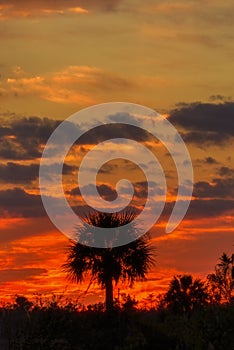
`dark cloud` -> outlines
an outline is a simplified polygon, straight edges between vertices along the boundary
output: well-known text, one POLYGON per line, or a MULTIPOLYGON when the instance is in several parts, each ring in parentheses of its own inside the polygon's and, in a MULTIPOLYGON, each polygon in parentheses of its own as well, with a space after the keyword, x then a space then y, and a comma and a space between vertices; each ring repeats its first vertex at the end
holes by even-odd
POLYGON ((217 165, 221 163, 213 157, 209 156, 208 157, 195 159, 193 163, 194 167, 198 167, 199 168, 203 171, 204 169, 208 169, 210 168, 212 169, 217 165))
POLYGON ((216 159, 212 157, 206 157, 204 161, 205 164, 217 164, 218 163, 216 159))
POLYGON ((196 159, 194 163, 195 165, 195 162, 197 166, 211 165, 215 165, 220 163, 214 158, 210 156, 207 157, 203 159, 196 159))
POLYGON ((1 165, 0 163, 0 180, 2 180, 9 183, 27 183, 37 179, 39 175, 39 165, 36 164, 24 165, 9 162, 5 165, 1 165))
MULTIPOLYGON (((204 219, 209 218, 219 217, 228 214, 232 214, 234 207, 234 200, 230 199, 231 200, 225 199, 195 199, 190 202, 190 205, 186 214, 185 219, 192 220, 204 219)), ((161 219, 168 221, 170 215, 175 204, 175 202, 166 203, 165 207, 161 216, 161 219)))
POLYGON ((181 104, 180 107, 172 111, 169 120, 174 124, 182 126, 187 132, 183 134, 184 141, 201 144, 215 143, 228 141, 230 137, 234 137, 234 102, 227 102, 216 104, 196 102, 191 104, 181 104))
POLYGON ((26 148, 22 146, 19 141, 14 139, 8 138, 1 138, 0 141, 0 158, 4 159, 19 160, 25 160, 32 159, 40 157, 41 153, 37 150, 35 144, 33 148, 30 148, 30 145, 26 148))
POLYGON ((234 196, 234 178, 217 178, 212 180, 212 183, 207 182, 203 181, 200 181, 194 184, 194 187, 193 196, 199 198, 229 198, 234 196))
POLYGON ((22 141, 25 139, 34 139, 42 143, 45 143, 48 139, 51 134, 54 130, 60 123, 59 121, 47 118, 31 117, 27 118, 22 118, 19 120, 13 121, 11 125, 12 133, 15 136, 22 141))
POLYGON ((215 94, 217 95, 211 95, 209 98, 210 101, 215 102, 220 101, 218 102, 223 102, 232 101, 232 100, 231 96, 226 96, 219 94, 215 94))
POLYGON ((223 166, 218 169, 218 174, 223 177, 224 176, 229 176, 234 178, 234 170, 233 168, 225 167, 227 166, 223 166))
MULTIPOLYGON (((17 188, 10 190, 4 190, 0 191, 0 215, 3 217, 22 217, 29 218, 46 216, 46 214, 39 195, 32 195, 19 188, 17 188)), ((197 219, 201 218, 218 217, 234 210, 234 200, 230 199, 214 198, 214 194, 221 193, 224 198, 223 193, 219 187, 212 189, 199 185, 200 197, 191 201, 186 217, 188 219, 197 219), (204 200, 205 195, 213 198, 205 199, 204 200)), ((99 190, 106 200, 111 200, 115 199, 116 192, 110 186, 99 186, 99 190)), ((93 209, 85 205, 78 206, 72 206, 72 208, 78 215, 82 215, 93 212, 93 209)), ((174 206, 175 202, 166 203, 161 219, 167 220, 174 206)), ((141 193, 140 198, 146 194, 145 184, 143 182, 138 184, 138 189, 141 188, 141 192, 136 192, 141 193), (142 194, 143 190, 145 190, 144 194, 142 194)), ((79 189, 75 188, 69 193, 73 195, 79 195, 79 189)), ((231 188, 234 188, 233 183, 231 188)))
POLYGON ((0 190, 0 216, 5 217, 26 217, 24 218, 33 217, 40 217, 46 215, 45 210, 42 203, 40 195, 36 195, 27 193, 27 192, 20 188, 13 188, 15 189, 0 190))
POLYGON ((192 201, 188 211, 186 215, 186 218, 193 219, 199 218, 203 218, 216 217, 224 215, 233 211, 234 205, 234 200, 218 199, 202 200, 198 199, 192 201))
POLYGON ((234 196, 234 169, 224 166, 223 166, 219 168, 218 167, 217 174, 222 177, 216 178, 214 178, 211 182, 201 181, 198 182, 194 184, 194 189, 193 193, 194 197, 201 198, 233 198, 234 196))
MULTIPOLYGON (((118 194, 117 195, 116 189, 111 186, 104 184, 102 185, 96 185, 98 186, 91 185, 85 186, 85 190, 88 195, 90 195, 94 194, 94 188, 95 190, 96 188, 99 193, 105 200, 112 201, 116 199, 118 194)), ((155 187, 158 185, 154 182, 140 181, 141 182, 136 182, 132 183, 134 190, 134 198, 135 200, 142 199, 146 200, 148 195, 148 186, 157 188, 155 187)), ((81 196, 81 193, 79 187, 76 187, 71 190, 66 192, 66 194, 73 196, 81 196)), ((158 187, 157 192, 160 195, 162 195, 162 191, 158 187)), ((129 190, 126 188, 124 191, 125 194, 129 194, 129 190)))
POLYGON ((66 191, 67 196, 68 195, 75 196, 81 196, 81 193, 79 187, 76 187, 72 189, 68 191, 66 191))
POLYGON ((43 268, 23 268, 19 269, 10 269, 0 270, 0 283, 15 281, 23 280, 29 279, 35 276, 41 275, 47 273, 47 270, 43 268))
MULTIPOLYGON (((38 179, 39 175, 39 164, 33 164, 27 165, 19 164, 11 162, 6 163, 8 164, 0 164, 0 180, 1 180, 8 183, 18 184, 16 183, 26 184, 38 179)), ((72 174, 73 171, 77 169, 75 166, 67 165, 69 164, 64 163, 63 168, 63 175, 68 175, 72 174)), ((54 164, 50 166, 48 166, 48 173, 51 167, 55 167, 58 165, 54 164)))
MULTIPOLYGON (((61 122, 61 121, 46 118, 30 117, 28 118, 21 118, 17 120, 13 119, 9 125, 5 126, 0 129, 0 135, 2 132, 2 137, 0 140, 0 158, 12 160, 28 160, 39 159, 42 154, 43 148, 52 133, 61 122)), ((148 141, 153 139, 157 142, 150 133, 138 127, 118 123, 120 124, 107 124, 96 127, 83 134, 75 143, 80 146, 85 145, 96 144, 112 138, 123 138, 132 139, 141 142, 148 141)), ((61 144, 66 143, 67 139, 66 135, 70 137, 72 133, 78 134, 78 128, 77 131, 73 123, 68 122, 65 124, 67 133, 65 136, 61 134, 60 140, 61 144)))
POLYGON ((230 135, 224 134, 226 133, 212 132, 206 132, 206 133, 202 131, 191 131, 193 132, 181 133, 182 139, 186 142, 188 142, 196 144, 201 148, 205 147, 207 145, 219 144, 227 142, 230 138, 230 135))
POLYGON ((0 137, 7 136, 11 135, 11 129, 7 127, 0 126, 0 137))
POLYGON ((43 145, 44 145, 53 131, 58 126, 60 122, 49 118, 30 117, 28 118, 21 118, 17 120, 15 118, 11 121, 7 127, 6 126, 2 127, 2 133, 4 134, 0 141, 0 158, 6 159, 17 160, 27 160, 31 159, 40 158, 42 154, 43 145))
MULTIPOLYGON (((217 174, 221 177, 218 177, 211 180, 213 181, 208 182, 204 181, 200 181, 194 184, 194 187, 193 196, 199 198, 227 198, 234 197, 234 169, 224 166, 222 166, 217 169, 217 174)), ((213 158, 210 163, 213 164, 213 158)))
MULTIPOLYGON (((143 142, 152 140, 157 141, 152 135, 145 130, 135 126, 131 125, 127 125, 123 123, 119 122, 120 123, 114 124, 107 124, 96 127, 87 132, 83 135, 77 140, 76 144, 82 145, 89 144, 96 144, 112 138, 121 138, 132 139, 139 142, 143 142)), ((113 121, 110 119, 110 123, 113 121)))
POLYGON ((73 173, 75 171, 77 171, 77 167, 76 166, 72 166, 65 163, 63 165, 63 175, 69 175, 73 173))
MULTIPOLYGON (((108 162, 103 165, 98 172, 101 174, 106 174, 115 173, 115 171, 119 170, 121 165, 126 171, 127 169, 128 173, 141 169, 139 167, 143 168, 144 169, 148 169, 148 165, 141 163, 138 164, 140 165, 134 163, 129 160, 120 158, 121 163, 115 164, 117 163, 111 163, 111 164, 108 162)), ((94 168, 90 170, 96 172, 97 169, 94 168)))
MULTIPOLYGON (((85 190, 88 195, 92 195, 94 193, 94 189, 96 189, 103 198, 108 201, 112 201, 116 199, 117 198, 117 194, 116 190, 112 188, 112 187, 105 184, 100 185, 95 186, 93 185, 89 185, 85 187, 85 190)), ((69 195, 74 196, 81 196, 81 193, 79 187, 75 187, 70 191, 65 192, 69 195)))
POLYGON ((103 184, 98 186, 97 185, 97 189, 99 193, 104 199, 108 201, 112 201, 116 199, 117 198, 117 194, 116 190, 109 186, 105 184, 103 184))

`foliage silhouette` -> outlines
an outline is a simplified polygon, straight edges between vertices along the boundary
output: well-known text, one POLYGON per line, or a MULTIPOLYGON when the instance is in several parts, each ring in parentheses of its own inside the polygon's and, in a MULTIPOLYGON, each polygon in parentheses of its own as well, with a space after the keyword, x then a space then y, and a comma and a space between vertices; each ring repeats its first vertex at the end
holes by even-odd
MULTIPOLYGON (((79 283, 83 281, 85 277, 89 274, 90 278, 90 284, 96 281, 105 291, 105 303, 107 312, 113 310, 113 281, 117 284, 120 280, 127 281, 131 287, 136 280, 144 280, 147 273, 154 263, 153 250, 149 242, 149 237, 145 235, 136 239, 127 245, 111 248, 95 248, 72 241, 68 249, 68 256, 66 264, 63 265, 63 269, 67 272, 69 278, 73 281, 79 283)), ((101 227, 109 228, 125 225, 130 223, 130 228, 133 238, 137 233, 133 221, 136 215, 135 211, 128 211, 110 214, 97 213, 84 217, 84 226, 79 230, 78 234, 89 235, 89 227, 85 224, 101 227)))
MULTIPOLYGON (((104 312, 104 304, 100 303, 86 306, 78 304, 78 300, 74 303, 64 295, 53 295, 51 299, 46 298, 44 302, 41 296, 33 303, 23 296, 16 296, 15 302, 0 308, 0 350, 40 350, 44 349, 49 350, 148 350, 156 349, 161 350, 218 350, 234 349, 234 334, 233 330, 234 318, 234 303, 220 300, 215 303, 207 302, 207 294, 210 300, 214 298, 212 289, 199 279, 193 279, 191 275, 174 276, 167 291, 162 297, 158 307, 152 308, 155 299, 153 292, 146 298, 151 306, 150 310, 140 309, 138 301, 125 293, 125 298, 120 299, 116 312, 109 314, 104 312)), ((232 277, 231 273, 233 261, 227 254, 223 254, 215 268, 224 276, 232 277)), ((84 278, 85 270, 80 278, 84 278)))
POLYGON ((234 285, 234 254, 229 256, 224 252, 220 258, 219 257, 220 262, 215 266, 215 272, 207 276, 208 284, 210 288, 212 293, 212 297, 211 302, 224 302, 231 303, 233 299, 234 285))
POLYGON ((169 288, 167 292, 161 301, 161 307, 165 307, 171 310, 175 313, 181 314, 182 313, 189 313, 197 307, 203 306, 207 304, 209 299, 207 289, 204 282, 199 279, 195 279, 193 282, 193 276, 189 275, 178 276, 174 276, 174 277, 170 283, 169 288))
POLYGON ((122 303, 118 312, 111 314, 111 317, 103 311, 103 306, 97 304, 77 311, 76 305, 56 305, 48 300, 45 306, 39 307, 34 305, 29 311, 11 306, 0 308, 0 350, 40 350, 44 349, 49 350, 148 350, 156 349, 161 350, 198 350, 216 349, 225 350, 234 348, 234 335, 233 331, 234 317, 234 304, 209 304, 204 307, 194 309, 190 312, 178 314, 167 308, 162 309, 149 311, 125 307, 122 303))

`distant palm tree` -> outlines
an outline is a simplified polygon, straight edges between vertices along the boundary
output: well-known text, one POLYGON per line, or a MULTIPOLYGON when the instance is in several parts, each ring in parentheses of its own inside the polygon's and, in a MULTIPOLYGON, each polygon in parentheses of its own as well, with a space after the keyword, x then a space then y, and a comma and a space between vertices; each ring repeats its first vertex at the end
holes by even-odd
POLYGON ((219 257, 220 263, 219 263, 216 265, 220 267, 222 271, 224 276, 226 277, 231 264, 232 264, 232 257, 230 257, 225 253, 224 252, 220 258, 219 257))
POLYGON ((180 275, 178 276, 174 276, 170 283, 169 288, 163 299, 161 301, 161 307, 167 308, 172 310, 173 312, 178 313, 189 312, 193 310, 194 308, 202 306, 208 303, 208 296, 207 289, 204 283, 200 279, 196 279, 193 281, 192 275, 180 275))
POLYGON ((234 253, 230 257, 224 252, 220 258, 219 257, 220 262, 215 266, 215 273, 212 273, 207 276, 208 282, 215 302, 226 302, 231 303, 233 299, 234 285, 234 253))
MULTIPOLYGON (((113 281, 117 284, 120 280, 128 282, 131 287, 136 280, 144 280, 148 271, 154 262, 153 255, 153 249, 150 245, 148 236, 144 235, 137 239, 126 245, 112 248, 96 248, 81 244, 72 240, 68 250, 68 255, 67 262, 63 266, 70 279, 78 283, 82 282, 88 274, 90 277, 90 284, 95 281, 105 290, 105 302, 107 311, 113 310, 113 281)), ((97 213, 84 217, 84 227, 77 229, 83 238, 85 234, 89 235, 89 227, 86 223, 93 226, 110 228, 130 224, 137 214, 133 210, 124 212, 111 214, 101 213, 97 213)), ((133 233, 136 229, 133 223, 130 226, 133 233)))

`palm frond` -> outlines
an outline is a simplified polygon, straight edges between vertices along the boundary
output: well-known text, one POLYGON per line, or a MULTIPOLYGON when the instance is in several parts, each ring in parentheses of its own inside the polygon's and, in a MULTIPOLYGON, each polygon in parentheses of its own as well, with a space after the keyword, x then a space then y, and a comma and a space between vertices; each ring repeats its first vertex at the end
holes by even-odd
MULTIPOLYGON (((68 250, 67 262, 63 266, 63 270, 67 272, 69 279, 78 283, 82 282, 89 272, 92 279, 96 279, 99 285, 103 288, 107 280, 111 278, 117 283, 121 280, 128 281, 131 286, 137 279, 145 279, 147 273, 154 263, 154 250, 150 244, 148 235, 144 235, 128 244, 123 246, 111 248, 96 248, 84 245, 71 240, 68 250)), ((136 211, 129 210, 114 214, 100 213, 83 216, 84 226, 77 228, 79 234, 85 235, 89 233, 90 228, 88 225, 99 227, 117 227, 131 223, 137 215, 136 211)), ((138 231, 133 222, 129 229, 133 235, 138 231)))

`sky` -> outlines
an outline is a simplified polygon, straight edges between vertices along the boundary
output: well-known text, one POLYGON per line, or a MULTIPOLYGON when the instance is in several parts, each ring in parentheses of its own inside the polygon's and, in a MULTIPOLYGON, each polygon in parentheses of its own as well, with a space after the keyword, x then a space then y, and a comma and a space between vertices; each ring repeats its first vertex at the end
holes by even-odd
MULTIPOLYGON (((167 205, 161 219, 151 230, 152 243, 156 248, 156 264, 145 283, 136 283, 132 289, 120 284, 121 291, 129 292, 140 299, 146 297, 148 293, 159 293, 165 291, 171 278, 177 274, 189 273, 202 278, 212 271, 222 252, 232 253, 234 241, 233 217, 234 199, 234 162, 233 157, 234 135, 234 88, 233 84, 234 24, 233 2, 217 0, 180 1, 96 0, 60 0, 54 1, 0 0, 0 35, 1 45, 0 68, 0 246, 0 299, 4 300, 18 294, 32 296, 36 294, 49 295, 53 292, 79 296, 82 302, 103 301, 103 293, 96 284, 84 295, 88 283, 76 285, 69 282, 60 267, 66 259, 67 237, 57 230, 50 221, 43 208, 39 190, 39 165, 43 149, 48 138, 60 122, 79 110, 99 103, 119 101, 142 104, 164 115, 179 131, 190 152, 194 171, 194 190, 190 207, 182 223, 171 234, 165 234, 165 225, 168 218, 167 205)), ((145 184, 141 173, 129 164, 119 162, 107 165, 98 179, 103 197, 113 199, 114 187, 110 180, 130 171, 129 178, 135 181, 135 198, 139 205, 145 191, 145 184)), ((71 205, 78 202, 80 194, 73 182, 77 162, 94 143, 92 139, 76 146, 68 157, 64 175, 67 185, 65 191, 71 205)), ((177 184, 176 174, 172 161, 154 141, 149 145, 159 157, 169 184, 169 202, 173 202, 177 184)))

